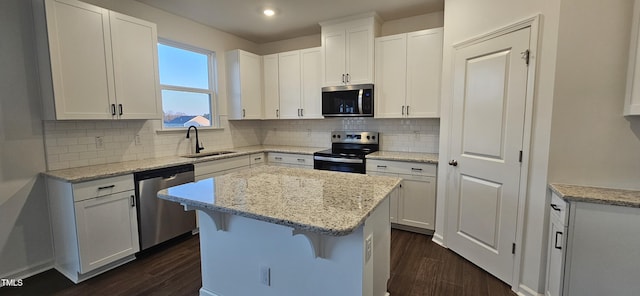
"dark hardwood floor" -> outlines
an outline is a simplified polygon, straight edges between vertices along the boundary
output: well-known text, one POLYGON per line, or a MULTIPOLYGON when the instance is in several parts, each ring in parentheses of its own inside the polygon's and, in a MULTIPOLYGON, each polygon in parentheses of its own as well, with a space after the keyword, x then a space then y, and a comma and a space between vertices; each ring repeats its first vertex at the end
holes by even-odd
MULTIPOLYGON (((76 285, 53 269, 23 280, 24 285, 20 288, 8 287, 0 288, 0 295, 168 295, 191 295, 196 296, 201 285, 198 235, 179 240, 167 246, 161 246, 132 262, 76 285)), ((391 252, 391 277, 388 284, 390 295, 395 296, 459 295, 488 296, 515 295, 507 285, 456 254, 433 243, 430 236, 393 229, 392 233, 391 252)))

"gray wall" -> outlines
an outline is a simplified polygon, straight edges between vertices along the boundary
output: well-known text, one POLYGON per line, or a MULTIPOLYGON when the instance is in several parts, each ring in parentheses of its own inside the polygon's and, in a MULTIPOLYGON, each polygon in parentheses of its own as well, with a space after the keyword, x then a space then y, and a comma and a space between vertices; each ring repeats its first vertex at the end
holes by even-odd
POLYGON ((45 187, 39 172, 46 170, 45 164, 39 90, 35 60, 33 25, 30 1, 18 0, 1 0, 0 5, 0 98, 0 278, 11 276, 21 277, 50 266, 53 254, 45 187))

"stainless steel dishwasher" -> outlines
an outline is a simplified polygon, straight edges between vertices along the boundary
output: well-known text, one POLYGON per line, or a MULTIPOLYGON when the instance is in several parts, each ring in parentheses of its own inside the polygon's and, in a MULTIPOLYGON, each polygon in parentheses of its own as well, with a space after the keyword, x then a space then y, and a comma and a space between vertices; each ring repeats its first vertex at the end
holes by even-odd
POLYGON ((191 164, 151 170, 134 174, 137 204, 140 250, 144 250, 173 238, 192 231, 196 228, 196 222, 195 211, 185 211, 183 207, 179 204, 158 198, 156 193, 162 189, 187 183, 194 181, 194 166, 191 164))

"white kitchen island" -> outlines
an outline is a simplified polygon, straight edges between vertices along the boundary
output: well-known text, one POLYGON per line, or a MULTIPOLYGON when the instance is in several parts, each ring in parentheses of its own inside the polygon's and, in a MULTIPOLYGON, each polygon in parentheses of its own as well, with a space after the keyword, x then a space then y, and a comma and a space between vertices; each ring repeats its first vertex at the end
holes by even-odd
POLYGON ((183 204, 188 209, 199 210, 199 216, 202 280, 201 296, 233 296, 254 295, 276 296, 297 295, 313 296, 342 295, 384 296, 390 273, 390 241, 389 196, 396 193, 401 179, 315 170, 263 166, 162 190, 158 193, 159 197, 183 204))

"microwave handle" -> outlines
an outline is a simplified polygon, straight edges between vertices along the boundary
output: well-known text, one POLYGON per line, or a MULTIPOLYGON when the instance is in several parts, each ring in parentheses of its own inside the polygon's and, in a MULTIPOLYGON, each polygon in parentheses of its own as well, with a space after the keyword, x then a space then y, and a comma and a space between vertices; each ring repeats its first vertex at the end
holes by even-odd
POLYGON ((363 89, 361 89, 359 90, 358 99, 358 104, 359 114, 363 114, 363 98, 362 100, 363 93, 363 89))

